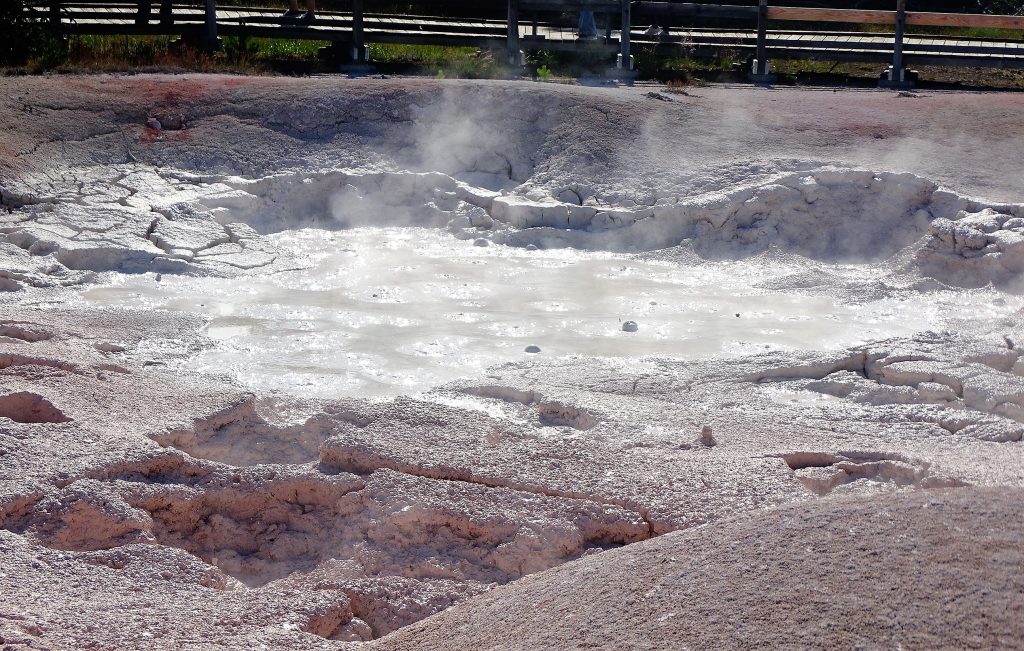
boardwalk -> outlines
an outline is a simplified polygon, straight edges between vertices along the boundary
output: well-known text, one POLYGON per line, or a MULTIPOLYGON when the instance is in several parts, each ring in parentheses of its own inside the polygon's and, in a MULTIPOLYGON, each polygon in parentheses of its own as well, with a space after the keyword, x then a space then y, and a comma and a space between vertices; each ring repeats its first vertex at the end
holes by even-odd
MULTIPOLYGON (((758 46, 757 7, 720 8, 724 15, 754 17, 751 29, 669 28, 667 32, 647 27, 653 23, 666 24, 666 13, 670 11, 674 22, 682 7, 698 7, 690 12, 707 16, 715 5, 689 5, 648 2, 635 3, 631 14, 624 3, 622 17, 629 17, 632 26, 623 44, 619 8, 604 3, 598 9, 599 38, 590 40, 578 40, 573 26, 550 11, 528 11, 540 3, 526 5, 517 15, 518 28, 514 33, 505 19, 478 19, 367 13, 357 19, 352 13, 320 12, 314 25, 300 26, 281 22, 280 9, 216 6, 215 35, 320 40, 346 44, 394 43, 536 50, 585 50, 612 53, 628 50, 628 44, 656 45, 670 52, 674 48, 699 56, 715 56, 725 49, 754 56, 758 46)), ((60 2, 59 29, 65 34, 173 34, 199 38, 210 28, 204 6, 175 4, 169 20, 159 13, 159 1, 148 16, 140 16, 138 2, 60 2)), ((764 28, 763 45, 769 58, 805 58, 836 61, 893 62, 897 34, 841 31, 807 31, 764 28)), ((940 65, 1009 68, 1024 68, 1024 41, 911 35, 901 38, 904 65, 940 65)), ((34 9, 58 23, 51 4, 40 4, 34 9)), ((849 12, 859 14, 896 14, 892 12, 849 12)), ((777 8, 784 15, 790 8, 777 8)))

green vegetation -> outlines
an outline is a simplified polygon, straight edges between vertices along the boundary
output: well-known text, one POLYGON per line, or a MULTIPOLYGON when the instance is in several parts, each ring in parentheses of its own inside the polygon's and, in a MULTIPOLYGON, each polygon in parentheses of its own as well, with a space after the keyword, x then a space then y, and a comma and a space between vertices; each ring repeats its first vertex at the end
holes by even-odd
POLYGON ((172 47, 170 37, 84 36, 70 38, 66 59, 56 66, 58 70, 67 71, 79 70, 102 71, 114 71, 132 69, 146 70, 175 69, 179 68, 204 71, 212 69, 212 61, 197 49, 184 46, 172 47))
POLYGON ((244 39, 229 37, 223 38, 223 51, 211 54, 178 39, 166 36, 144 37, 114 36, 80 36, 69 39, 68 57, 61 67, 65 69, 110 70, 126 69, 179 68, 201 70, 234 70, 250 72, 269 71, 275 61, 305 61, 316 57, 318 49, 330 44, 325 41, 304 41, 277 39, 244 39))
POLYGON ((610 57, 607 53, 583 51, 572 53, 562 51, 541 50, 526 52, 526 68, 535 77, 543 81, 549 81, 557 79, 572 79, 601 73, 611 65, 613 65, 614 55, 610 57))
MULTIPOLYGON (((50 30, 47 15, 31 15, 24 11, 25 0, 0 0, 0 70, 28 71, 172 71, 187 70, 232 72, 248 74, 325 72, 337 69, 337 60, 319 56, 330 42, 258 38, 224 37, 222 50, 212 54, 174 37, 80 36, 61 39, 50 30)), ((500 78, 509 75, 503 53, 466 47, 384 44, 370 44, 370 58, 379 72, 451 78, 500 78)), ((721 49, 711 58, 698 58, 686 48, 634 45, 634 54, 640 77, 687 84, 702 81, 739 81, 746 77, 746 54, 737 50, 721 49)), ((608 52, 596 49, 588 52, 532 51, 527 54, 526 69, 536 80, 570 80, 603 73, 614 61, 608 52)), ((878 74, 879 64, 850 64, 833 62, 772 60, 773 69, 785 84, 843 77, 868 81, 878 74)), ((914 27, 911 33, 1024 40, 1024 31, 914 27)), ((787 22, 772 25, 782 29, 845 29, 867 32, 891 32, 892 26, 816 24, 787 22)), ((988 12, 1022 13, 1024 8, 1023 0, 985 0, 988 12)), ((436 7, 395 2, 393 6, 374 8, 401 13, 440 13, 436 7)), ((347 8, 347 0, 318 0, 318 6, 325 11, 347 8)), ((240 4, 284 8, 285 0, 247 0, 240 4)), ((1024 73, 1000 72, 1013 87, 1024 85, 1024 73)), ((968 84, 972 75, 981 76, 980 72, 965 73, 968 84)))
POLYGON ((316 57, 320 48, 330 46, 330 41, 275 39, 258 38, 242 39, 235 37, 225 37, 224 42, 224 51, 228 60, 236 60, 247 59, 253 61, 292 60, 308 60, 316 57))
POLYGON ((635 64, 642 77, 666 80, 692 81, 696 80, 713 81, 718 79, 724 74, 732 74, 744 60, 737 51, 725 49, 720 50, 715 58, 710 59, 694 57, 682 54, 667 54, 660 52, 654 47, 637 47, 634 51, 635 64))
MULTIPOLYGON (((198 47, 171 36, 71 36, 58 51, 50 47, 51 54, 44 60, 31 53, 5 57, 0 62, 0 66, 34 72, 53 70, 61 72, 90 71, 161 71, 184 70, 232 72, 254 74, 278 72, 312 72, 318 69, 329 70, 328 64, 318 62, 319 51, 331 44, 327 41, 224 37, 222 51, 208 54, 198 47)), ((490 78, 502 76, 501 68, 491 52, 465 47, 371 44, 370 56, 378 68, 393 72, 457 78, 490 78)))
POLYGON ((433 74, 442 78, 489 78, 501 76, 501 68, 490 51, 467 47, 453 47, 391 44, 370 44, 370 56, 375 65, 390 70, 422 74, 433 74))
POLYGON ((64 42, 50 31, 42 16, 31 16, 25 12, 23 0, 1 0, 0 5, 0 32, 3 36, 0 40, 0 66, 28 66, 30 70, 39 71, 52 67, 64 58, 64 42))

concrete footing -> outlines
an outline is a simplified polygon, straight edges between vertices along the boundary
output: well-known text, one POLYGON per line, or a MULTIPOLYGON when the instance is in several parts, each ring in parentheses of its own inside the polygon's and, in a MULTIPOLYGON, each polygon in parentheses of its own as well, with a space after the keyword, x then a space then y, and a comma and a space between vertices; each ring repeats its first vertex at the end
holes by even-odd
POLYGON ((879 81, 879 87, 888 89, 899 90, 908 90, 914 87, 918 79, 919 75, 917 71, 904 69, 900 75, 895 75, 891 65, 882 75, 879 81))

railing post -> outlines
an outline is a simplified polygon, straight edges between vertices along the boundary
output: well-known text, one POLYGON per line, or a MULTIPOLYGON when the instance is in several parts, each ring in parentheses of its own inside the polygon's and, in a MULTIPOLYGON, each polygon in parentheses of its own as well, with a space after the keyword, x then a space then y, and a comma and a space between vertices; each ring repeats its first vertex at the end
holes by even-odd
POLYGON ((209 51, 214 51, 220 49, 217 32, 216 0, 205 0, 205 21, 204 44, 205 49, 209 51))
POLYGON ((352 52, 351 61, 354 63, 361 63, 366 62, 364 38, 364 0, 353 0, 352 47, 352 52))
POLYGON ((754 65, 749 74, 749 81, 758 84, 770 84, 776 82, 776 76, 770 73, 770 68, 767 44, 768 6, 768 0, 759 0, 758 9, 757 38, 754 65))
POLYGON ((518 0, 508 0, 507 5, 507 45, 508 63, 513 66, 520 66, 520 61, 518 0))
POLYGON ((631 0, 620 0, 621 6, 621 16, 620 51, 618 67, 624 69, 629 70, 633 69, 632 63, 630 38, 631 24, 631 0))
POLYGON ((55 33, 59 33, 61 29, 61 13, 59 0, 51 0, 49 7, 49 21, 51 25, 51 30, 55 33))
POLYGON ((901 84, 905 82, 905 77, 903 49, 903 44, 906 21, 906 0, 897 0, 894 46, 893 68, 890 78, 891 82, 901 84))
MULTIPOLYGON (((160 19, 160 24, 163 26, 168 26, 173 25, 174 21, 173 12, 173 8, 171 0, 161 0, 160 13, 159 11, 160 19)), ((148 9, 147 11, 147 21, 148 19, 148 9)))
POLYGON ((760 0, 758 10, 757 42, 756 51, 756 67, 755 74, 759 76, 764 76, 768 75, 767 36, 768 4, 768 0, 760 0))

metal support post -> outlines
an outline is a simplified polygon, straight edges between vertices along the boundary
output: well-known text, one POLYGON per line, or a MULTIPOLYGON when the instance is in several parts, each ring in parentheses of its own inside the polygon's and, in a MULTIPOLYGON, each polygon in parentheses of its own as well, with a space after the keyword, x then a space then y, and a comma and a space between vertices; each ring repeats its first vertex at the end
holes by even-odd
POLYGON ((631 5, 630 0, 620 0, 621 4, 621 17, 620 50, 619 59, 617 67, 622 69, 633 70, 633 65, 631 53, 630 35, 631 27, 631 5))
POLYGON ((756 57, 757 57, 755 74, 760 76, 767 75, 769 71, 767 51, 767 27, 768 5, 767 0, 760 0, 758 10, 758 23, 756 57))
POLYGON ((513 66, 520 66, 519 27, 518 0, 508 0, 507 7, 507 47, 508 63, 513 66))
POLYGON ((897 0, 897 4, 895 28, 894 53, 893 64, 890 80, 895 83, 903 83, 905 80, 905 70, 903 52, 903 43, 906 24, 906 0, 897 0))
POLYGON ((152 4, 151 0, 140 0, 138 6, 138 12, 135 21, 137 25, 146 25, 148 24, 152 9, 152 4))
POLYGON ((353 0, 352 46, 352 52, 351 61, 354 63, 365 63, 367 59, 364 40, 364 0, 353 0))
POLYGON ((49 14, 48 16, 51 28, 54 33, 59 33, 61 30, 61 13, 60 2, 57 0, 51 0, 49 7, 49 14))
POLYGON ((759 0, 756 50, 753 68, 750 73, 750 81, 755 83, 768 84, 776 82, 776 77, 770 73, 770 68, 767 44, 768 10, 768 0, 759 0))
POLYGON ((216 0, 205 0, 205 24, 203 44, 206 51, 215 51, 220 49, 220 44, 217 33, 217 25, 216 0))

